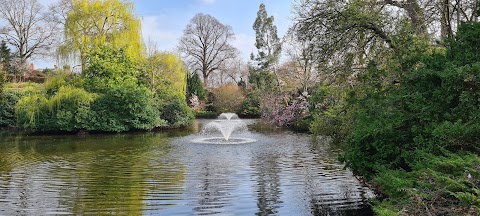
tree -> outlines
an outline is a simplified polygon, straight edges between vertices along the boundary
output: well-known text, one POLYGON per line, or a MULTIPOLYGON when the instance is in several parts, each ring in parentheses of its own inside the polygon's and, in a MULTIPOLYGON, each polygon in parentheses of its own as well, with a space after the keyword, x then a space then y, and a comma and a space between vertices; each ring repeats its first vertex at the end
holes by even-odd
POLYGON ((181 59, 174 54, 165 52, 156 52, 147 59, 145 63, 148 77, 150 82, 149 85, 152 92, 156 92, 158 94, 163 98, 167 98, 176 97, 186 100, 187 71, 182 62, 181 59))
POLYGON ((84 70, 83 75, 86 89, 91 92, 105 92, 118 87, 119 86, 138 86, 139 82, 138 78, 140 75, 140 71, 135 60, 133 58, 126 54, 124 50, 115 48, 107 44, 107 45, 92 47, 86 55, 86 59, 89 63, 88 68, 84 70))
POLYGON ((22 64, 26 63, 28 59, 37 55, 43 55, 48 54, 54 42, 54 36, 56 32, 55 26, 51 21, 48 14, 44 10, 43 6, 36 0, 0 0, 0 17, 5 22, 5 26, 0 32, 3 40, 15 47, 18 56, 22 64))
MULTIPOLYGON (((260 70, 273 70, 273 72, 276 76, 276 65, 279 59, 281 52, 282 44, 280 40, 277 35, 277 27, 273 24, 274 20, 273 16, 268 17, 264 3, 260 4, 256 19, 253 25, 256 35, 256 40, 255 45, 258 50, 258 54, 254 57, 253 52, 251 58, 256 61, 258 66, 260 70)), ((279 81, 278 78, 277 76, 277 81, 279 81)))
POLYGON ((350 78, 363 71, 368 63, 370 59, 376 59, 380 62, 391 53, 395 45, 392 41, 396 31, 401 31, 401 24, 407 25, 403 16, 392 13, 392 6, 387 7, 385 2, 369 1, 360 0, 350 1, 317 0, 313 1, 307 0, 301 0, 294 6, 295 16, 295 21, 292 27, 299 38, 314 41, 314 58, 318 63, 318 70, 325 74, 324 79, 331 84, 346 86, 346 81, 350 78))
POLYGON ((79 55, 81 63, 82 70, 85 70, 87 62, 86 55, 92 47, 106 44, 116 49, 122 48, 127 56, 134 58, 139 58, 142 54, 142 47, 140 31, 140 19, 134 15, 134 4, 126 0, 74 0, 72 8, 65 22, 65 43, 59 50, 61 56, 67 58, 73 56, 79 55))
POLYGON ((196 96, 201 100, 202 100, 206 99, 207 95, 207 94, 203 86, 200 78, 197 72, 192 74, 189 73, 187 79, 187 94, 188 98, 189 98, 195 95, 196 96))
POLYGON ((316 54, 318 51, 316 48, 315 36, 311 35, 303 35, 291 28, 286 38, 286 45, 287 43, 286 52, 290 61, 285 64, 287 73, 290 72, 290 74, 285 74, 292 80, 297 81, 300 85, 301 89, 306 92, 310 86, 314 85, 319 75, 318 71, 319 67, 318 65, 319 59, 316 58, 316 54))
POLYGON ((242 81, 244 82, 248 80, 248 64, 242 60, 240 56, 236 56, 235 58, 229 59, 224 62, 220 67, 217 73, 209 77, 210 78, 209 83, 213 86, 220 86, 229 83, 238 83, 242 81))
POLYGON ((0 62, 2 65, 2 69, 0 70, 7 71, 8 71, 10 62, 12 58, 11 50, 10 49, 7 45, 5 41, 2 41, 0 44, 0 62))
POLYGON ((200 72, 203 77, 204 86, 208 88, 208 79, 210 75, 218 70, 226 60, 234 58, 238 54, 238 50, 228 43, 235 37, 231 27, 220 23, 217 19, 207 14, 201 14, 201 13, 194 16, 186 27, 182 37, 178 46, 179 51, 183 54, 186 61, 192 68, 194 72, 200 72))

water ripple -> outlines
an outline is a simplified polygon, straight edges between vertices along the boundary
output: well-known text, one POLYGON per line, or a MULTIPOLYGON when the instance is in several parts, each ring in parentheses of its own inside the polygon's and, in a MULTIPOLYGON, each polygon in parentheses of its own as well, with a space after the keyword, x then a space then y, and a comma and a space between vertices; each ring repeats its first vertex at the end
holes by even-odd
POLYGON ((182 137, 170 137, 163 133, 155 133, 120 135, 104 135, 86 136, 81 138, 65 136, 41 137, 0 137, 0 215, 61 215, 84 214, 171 215, 250 215, 254 214, 267 215, 273 214, 284 215, 346 215, 371 214, 371 210, 366 207, 367 199, 373 195, 369 189, 361 185, 357 179, 336 160, 338 150, 327 143, 314 143, 308 135, 287 132, 265 134, 257 133, 242 134, 258 141, 253 143, 234 145, 213 145, 189 142, 200 137, 194 134, 182 137))

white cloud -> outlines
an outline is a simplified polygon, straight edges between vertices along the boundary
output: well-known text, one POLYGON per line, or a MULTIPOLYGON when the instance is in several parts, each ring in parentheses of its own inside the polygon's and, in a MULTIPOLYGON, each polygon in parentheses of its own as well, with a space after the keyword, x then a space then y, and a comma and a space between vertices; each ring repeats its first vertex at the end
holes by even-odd
POLYGON ((166 18, 162 18, 158 16, 147 16, 142 18, 142 35, 145 42, 147 42, 150 40, 156 42, 159 50, 174 51, 178 41, 182 34, 181 30, 174 29, 164 30, 162 29, 168 29, 164 25, 168 23, 163 23, 164 20, 170 20, 166 18))
POLYGON ((201 0, 202 3, 206 4, 210 4, 210 5, 215 3, 217 1, 215 0, 201 0))

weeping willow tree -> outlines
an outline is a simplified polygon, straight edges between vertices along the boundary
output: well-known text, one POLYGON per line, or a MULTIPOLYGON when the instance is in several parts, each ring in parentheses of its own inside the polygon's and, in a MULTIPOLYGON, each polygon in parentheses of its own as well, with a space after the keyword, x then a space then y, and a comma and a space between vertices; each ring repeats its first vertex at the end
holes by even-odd
POLYGON ((65 44, 59 48, 59 52, 60 56, 65 59, 73 58, 75 59, 80 58, 83 72, 87 63, 87 54, 92 47, 96 47, 107 44, 114 48, 123 49, 126 55, 135 59, 142 55, 141 29, 140 20, 134 13, 134 4, 126 0, 73 0, 73 6, 67 17, 65 24, 65 44))

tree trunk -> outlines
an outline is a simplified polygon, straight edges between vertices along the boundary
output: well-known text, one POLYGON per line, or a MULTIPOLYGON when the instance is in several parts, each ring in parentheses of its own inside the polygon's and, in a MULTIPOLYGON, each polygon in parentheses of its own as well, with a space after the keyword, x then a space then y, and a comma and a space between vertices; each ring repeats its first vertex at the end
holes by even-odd
POLYGON ((473 16, 472 20, 474 21, 472 22, 478 22, 478 18, 479 14, 478 13, 480 9, 477 7, 479 7, 479 3, 478 0, 475 0, 474 5, 474 7, 472 8, 474 8, 472 16, 473 16))
POLYGON ((451 14, 450 1, 448 0, 441 0, 441 37, 444 38, 448 38, 452 36, 453 32, 452 33, 451 22, 451 14))
POLYGON ((208 77, 206 73, 203 73, 203 84, 204 88, 207 88, 208 86, 208 77))
POLYGON ((427 28, 423 9, 420 6, 417 0, 407 0, 407 1, 404 8, 407 12, 407 13, 410 18, 416 34, 419 35, 426 35, 427 33, 427 28))

